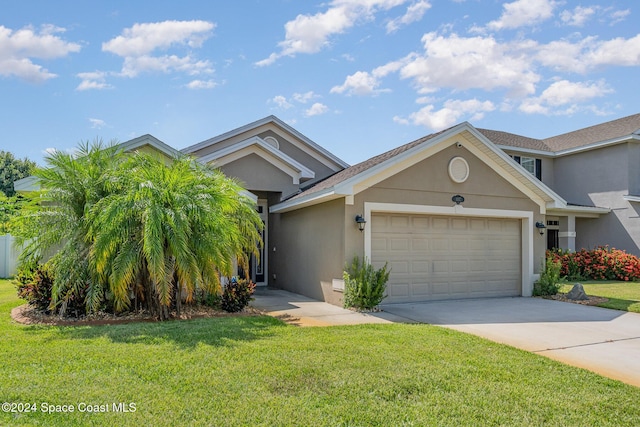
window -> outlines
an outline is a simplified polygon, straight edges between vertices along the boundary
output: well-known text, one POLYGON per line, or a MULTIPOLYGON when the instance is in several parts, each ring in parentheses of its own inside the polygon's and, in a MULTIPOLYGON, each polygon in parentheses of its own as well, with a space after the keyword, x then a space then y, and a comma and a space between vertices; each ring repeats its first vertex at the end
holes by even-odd
POLYGON ((529 157, 519 156, 512 156, 512 158, 524 168, 533 175, 540 180, 542 179, 541 168, 542 162, 541 164, 541 159, 529 157))

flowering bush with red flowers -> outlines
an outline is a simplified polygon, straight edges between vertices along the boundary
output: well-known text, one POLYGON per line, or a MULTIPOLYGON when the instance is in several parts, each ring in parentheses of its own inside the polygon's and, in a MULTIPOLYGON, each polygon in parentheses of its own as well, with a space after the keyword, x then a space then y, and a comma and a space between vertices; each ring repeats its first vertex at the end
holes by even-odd
POLYGON ((547 256, 562 263, 561 275, 572 281, 589 279, 594 280, 607 280, 636 281, 640 280, 640 259, 636 256, 617 249, 606 246, 602 246, 591 250, 583 249, 577 252, 571 252, 560 249, 547 252, 547 256))

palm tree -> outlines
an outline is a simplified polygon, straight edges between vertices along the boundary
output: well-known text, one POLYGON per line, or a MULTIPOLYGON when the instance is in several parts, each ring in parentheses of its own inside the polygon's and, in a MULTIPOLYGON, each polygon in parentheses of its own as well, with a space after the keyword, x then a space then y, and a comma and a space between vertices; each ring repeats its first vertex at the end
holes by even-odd
POLYGON ((52 307, 59 306, 61 312, 65 311, 67 304, 74 300, 81 304, 85 291, 93 306, 100 297, 100 285, 89 267, 89 250, 94 241, 87 215, 93 205, 108 194, 107 186, 114 171, 124 158, 122 153, 113 142, 108 145, 97 139, 91 144, 87 142, 81 143, 73 154, 56 151, 45 157, 48 168, 35 170, 41 189, 40 194, 33 198, 34 202, 24 212, 14 230, 19 244, 26 246, 21 256, 23 261, 43 259, 54 254, 50 260, 55 278, 52 294, 52 307))
MULTIPOLYGON (((107 185, 110 194, 93 205, 89 213, 90 235, 96 237, 90 255, 92 269, 100 276, 98 282, 107 284, 117 311, 130 309, 132 301, 143 301, 148 309, 161 319, 167 319, 172 300, 179 311, 182 295, 188 303, 198 289, 216 293, 220 288, 220 277, 233 275, 233 259, 238 259, 241 265, 247 265, 247 253, 255 253, 260 240, 259 228, 263 225, 252 201, 241 194, 241 185, 219 172, 187 157, 175 159, 169 163, 144 153, 134 153, 116 169, 111 181, 107 185)), ((97 300, 87 302, 94 308, 97 300)))

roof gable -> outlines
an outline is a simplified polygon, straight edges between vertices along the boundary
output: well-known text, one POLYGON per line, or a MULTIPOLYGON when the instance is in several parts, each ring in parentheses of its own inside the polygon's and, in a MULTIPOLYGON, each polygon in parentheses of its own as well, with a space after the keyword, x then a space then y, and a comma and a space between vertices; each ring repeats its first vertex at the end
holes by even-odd
POLYGON ((202 162, 207 163, 212 162, 218 167, 240 159, 251 154, 255 154, 293 178, 293 184, 298 184, 302 180, 314 179, 315 175, 313 171, 302 164, 274 147, 262 139, 256 136, 203 156, 198 159, 202 162))
POLYGON ((311 156, 333 171, 339 171, 349 166, 349 165, 302 134, 275 116, 272 115, 214 137, 182 149, 181 152, 190 154, 235 138, 243 141, 253 136, 261 129, 270 130, 286 138, 287 141, 293 144, 299 149, 311 156))
POLYGON ((566 207, 566 201, 541 182, 523 169, 470 124, 465 122, 446 130, 429 135, 374 157, 337 173, 279 204, 273 207, 272 212, 282 212, 341 197, 352 196, 401 171, 427 158, 453 144, 461 143, 466 149, 486 163, 501 176, 509 181, 539 205, 543 214, 548 207, 559 208, 566 207))

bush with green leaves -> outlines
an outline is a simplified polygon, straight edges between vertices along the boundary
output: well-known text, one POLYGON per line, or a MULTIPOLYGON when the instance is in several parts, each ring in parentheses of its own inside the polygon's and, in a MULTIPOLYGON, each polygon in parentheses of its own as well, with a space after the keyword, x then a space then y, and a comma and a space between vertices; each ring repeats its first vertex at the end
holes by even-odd
POLYGON ((538 281, 535 282, 533 290, 533 296, 548 296, 557 294, 562 286, 561 274, 562 264, 559 260, 556 260, 551 257, 547 257, 543 266, 543 270, 538 281))
POLYGON ((232 313, 242 311, 250 302, 253 298, 252 297, 256 285, 252 281, 245 279, 240 279, 232 278, 224 287, 220 301, 220 305, 223 310, 232 313))
POLYGON ((380 304, 385 297, 386 285, 389 278, 390 271, 387 267, 387 263, 381 268, 376 270, 370 262, 365 258, 361 260, 356 255, 343 273, 344 284, 345 284, 343 305, 347 308, 354 308, 362 310, 369 310, 374 308, 380 304))
POLYGON ((44 313, 51 313, 51 307, 52 290, 54 283, 54 275, 53 270, 49 264, 39 264, 35 270, 30 280, 25 283, 19 283, 17 287, 19 297, 27 301, 29 305, 44 313))

